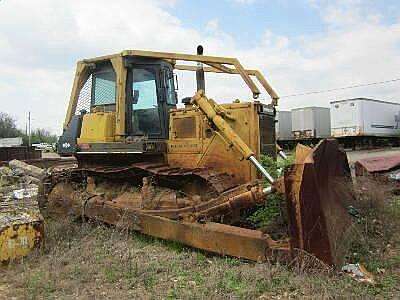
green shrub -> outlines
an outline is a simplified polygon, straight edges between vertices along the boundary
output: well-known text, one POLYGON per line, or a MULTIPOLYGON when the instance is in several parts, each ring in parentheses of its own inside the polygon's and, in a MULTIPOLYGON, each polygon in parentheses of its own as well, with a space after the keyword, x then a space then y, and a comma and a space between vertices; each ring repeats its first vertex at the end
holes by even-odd
MULTIPOLYGON (((284 196, 277 194, 272 194, 267 196, 265 203, 261 205, 247 217, 247 220, 253 224, 257 228, 270 228, 275 227, 274 229, 278 229, 276 227, 281 227, 287 223, 286 218, 284 196)), ((290 157, 286 160, 281 159, 279 158, 276 160, 269 156, 265 155, 261 155, 261 163, 268 172, 276 179, 283 175, 284 171, 293 163, 293 157, 290 157)), ((266 181, 265 185, 269 185, 266 181)))

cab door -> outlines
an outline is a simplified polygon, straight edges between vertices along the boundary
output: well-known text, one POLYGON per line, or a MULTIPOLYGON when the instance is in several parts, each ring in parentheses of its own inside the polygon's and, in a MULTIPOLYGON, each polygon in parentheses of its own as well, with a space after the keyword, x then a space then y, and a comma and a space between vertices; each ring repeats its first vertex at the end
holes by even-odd
POLYGON ((129 136, 142 136, 155 139, 160 138, 165 138, 166 134, 165 125, 165 114, 163 113, 164 103, 164 99, 159 65, 148 65, 134 64, 129 72, 127 89, 128 95, 127 107, 128 113, 128 120, 129 136))
POLYGON ((169 65, 164 65, 161 70, 162 83, 162 87, 164 99, 162 102, 165 124, 166 133, 166 137, 168 138, 169 130, 169 109, 176 109, 177 100, 177 96, 175 84, 175 78, 172 67, 169 65))
POLYGON ((129 136, 139 136, 146 137, 150 139, 168 139, 169 116, 168 111, 173 108, 176 108, 176 95, 174 81, 174 76, 172 66, 162 61, 146 61, 146 63, 138 62, 131 63, 128 74, 127 91, 127 125, 129 136))

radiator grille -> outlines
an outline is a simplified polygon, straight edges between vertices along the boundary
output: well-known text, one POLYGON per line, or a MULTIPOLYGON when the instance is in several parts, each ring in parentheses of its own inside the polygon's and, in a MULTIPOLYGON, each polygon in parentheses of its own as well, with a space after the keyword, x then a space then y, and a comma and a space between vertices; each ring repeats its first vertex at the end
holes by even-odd
POLYGON ((260 138, 260 148, 261 154, 267 155, 276 158, 276 148, 275 125, 275 116, 271 113, 267 113, 261 112, 263 113, 259 113, 260 138))
POLYGON ((196 119, 193 117, 187 117, 183 118, 178 118, 174 119, 173 124, 174 134, 176 139, 183 138, 196 138, 196 119))

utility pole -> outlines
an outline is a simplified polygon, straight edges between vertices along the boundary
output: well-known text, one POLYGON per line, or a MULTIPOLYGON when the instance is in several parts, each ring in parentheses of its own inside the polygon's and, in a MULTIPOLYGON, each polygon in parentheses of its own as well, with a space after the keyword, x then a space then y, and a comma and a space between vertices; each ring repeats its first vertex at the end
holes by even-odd
POLYGON ((31 113, 29 110, 28 115, 28 146, 31 147, 31 113))

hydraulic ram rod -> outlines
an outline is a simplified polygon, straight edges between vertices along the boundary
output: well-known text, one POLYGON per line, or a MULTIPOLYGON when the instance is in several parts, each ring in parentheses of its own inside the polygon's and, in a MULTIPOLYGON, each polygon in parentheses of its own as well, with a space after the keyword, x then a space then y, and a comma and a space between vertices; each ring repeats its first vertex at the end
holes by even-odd
POLYGON ((269 182, 272 185, 275 181, 274 179, 257 160, 254 153, 240 137, 231 127, 224 119, 222 116, 217 113, 213 106, 205 95, 203 90, 199 90, 196 94, 192 99, 192 103, 196 104, 205 114, 210 121, 218 128, 219 133, 241 153, 245 159, 248 159, 263 175, 269 182))
POLYGON ((281 150, 277 152, 279 153, 278 154, 282 159, 287 160, 288 158, 285 152, 281 150))
POLYGON ((274 179, 257 160, 254 156, 251 156, 248 158, 251 163, 258 169, 269 182, 271 184, 272 184, 276 181, 274 179))
POLYGON ((287 160, 288 158, 286 154, 281 147, 277 144, 276 145, 276 146, 278 154, 282 159, 287 160))

